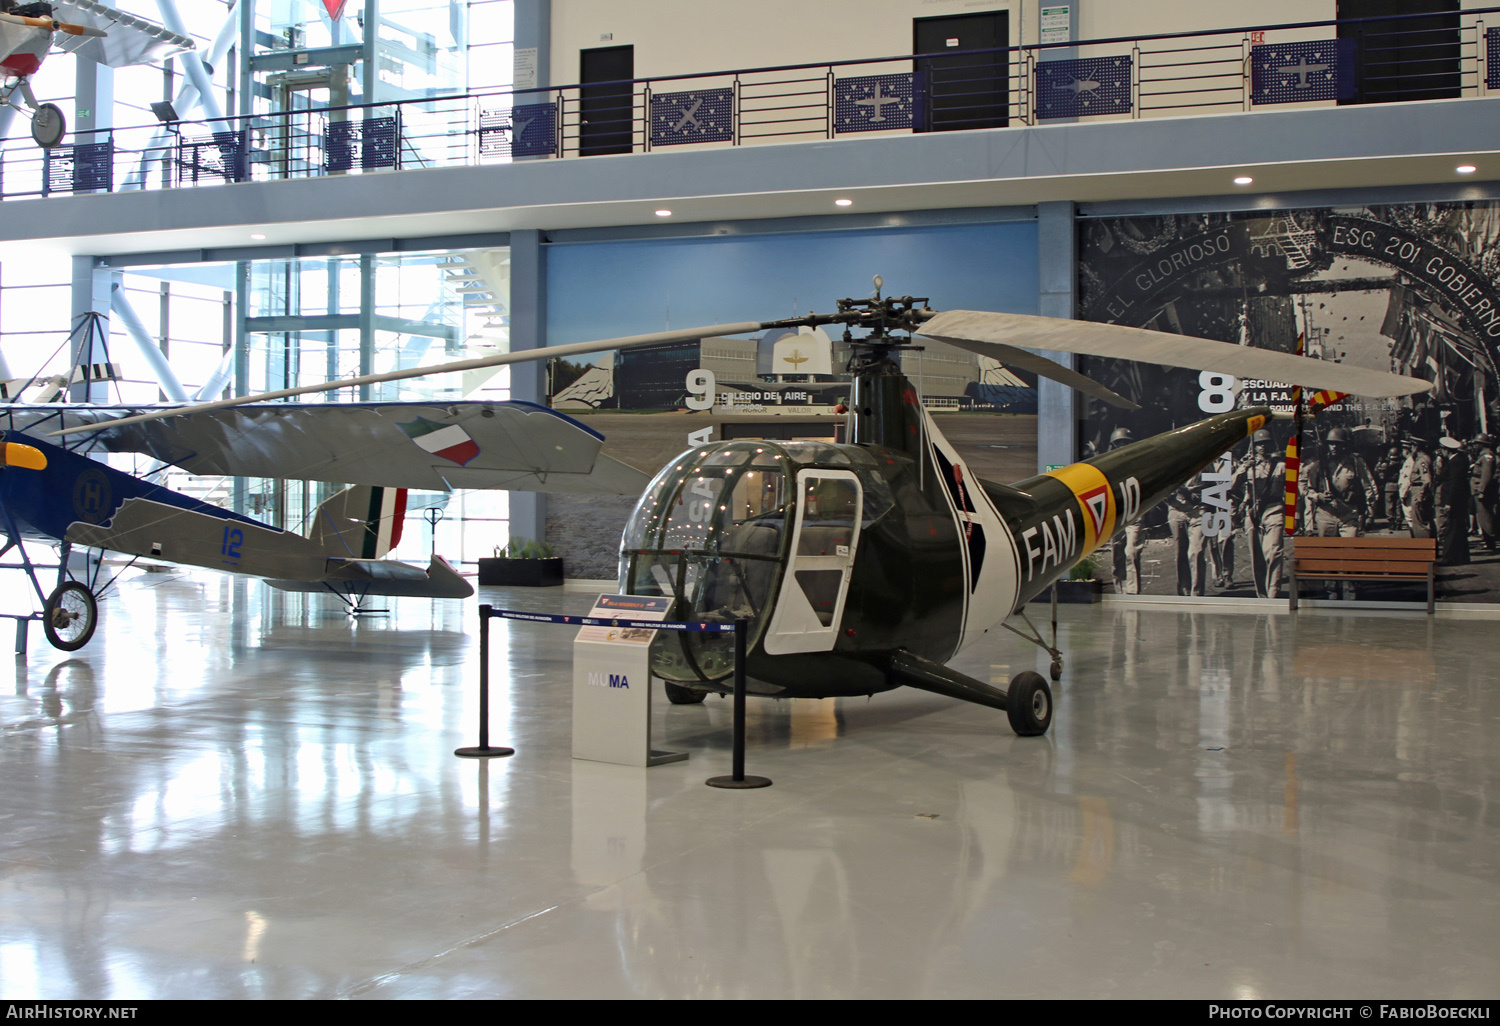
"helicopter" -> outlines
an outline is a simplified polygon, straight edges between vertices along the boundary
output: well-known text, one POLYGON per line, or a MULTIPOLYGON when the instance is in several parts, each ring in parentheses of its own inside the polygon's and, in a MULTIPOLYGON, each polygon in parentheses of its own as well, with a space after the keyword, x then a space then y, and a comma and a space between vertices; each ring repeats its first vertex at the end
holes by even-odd
MULTIPOLYGON (((927 337, 1051 378, 1116 407, 1139 408, 1126 398, 1028 348, 1132 359, 1377 397, 1413 394, 1433 387, 1422 380, 1288 354, 1116 325, 981 311, 933 311, 924 297, 882 297, 879 276, 871 299, 839 299, 835 313, 720 325, 539 349, 305 386, 123 418, 114 427, 399 378, 786 327, 843 325, 853 380, 840 443, 733 440, 696 445, 671 461, 647 486, 622 533, 618 583, 623 594, 672 597, 674 618, 698 622, 748 621, 746 667, 749 693, 785 698, 854 697, 906 686, 1002 710, 1018 736, 1044 735, 1053 717, 1049 680, 1034 671, 1018 672, 1004 689, 968 676, 944 664, 998 624, 1052 654, 1052 679, 1060 678, 1062 657, 1025 618, 1025 603, 1235 445, 1249 438, 1275 416, 1267 406, 1234 409, 1071 465, 1007 485, 978 479, 933 422, 899 360, 927 337), (1014 615, 1028 623, 1030 635, 1006 622, 1014 615)), ((719 634, 659 632, 650 649, 651 671, 666 683, 668 699, 679 705, 731 690, 735 642, 719 634)))

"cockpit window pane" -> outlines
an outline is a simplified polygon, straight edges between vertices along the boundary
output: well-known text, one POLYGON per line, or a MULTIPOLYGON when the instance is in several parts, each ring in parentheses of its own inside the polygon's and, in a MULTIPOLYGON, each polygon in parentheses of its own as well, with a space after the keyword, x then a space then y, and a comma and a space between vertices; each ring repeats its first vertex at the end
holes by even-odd
POLYGON ((797 546, 797 555, 848 555, 860 507, 860 490, 855 482, 844 478, 828 478, 807 473, 802 481, 803 523, 797 546))
POLYGON ((699 550, 709 548, 720 517, 721 495, 725 485, 725 469, 700 468, 688 474, 669 509, 666 528, 658 547, 669 549, 688 549, 699 550))
POLYGON ((817 464, 837 466, 849 466, 851 461, 845 451, 834 445, 822 442, 808 441, 790 441, 782 443, 791 459, 802 464, 817 464))
POLYGON ((702 459, 698 465, 705 467, 737 466, 747 461, 752 453, 746 450, 729 449, 712 452, 702 459))

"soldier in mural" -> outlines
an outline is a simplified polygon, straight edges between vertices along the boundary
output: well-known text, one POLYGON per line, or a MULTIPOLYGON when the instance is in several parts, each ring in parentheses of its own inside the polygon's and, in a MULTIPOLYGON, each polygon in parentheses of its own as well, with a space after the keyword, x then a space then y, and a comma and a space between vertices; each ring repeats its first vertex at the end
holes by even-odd
POLYGON ((1350 433, 1344 428, 1334 428, 1328 432, 1321 456, 1307 465, 1299 476, 1305 506, 1304 523, 1309 534, 1324 537, 1355 537, 1364 533, 1373 521, 1376 488, 1373 477, 1363 459, 1350 448, 1350 433))
POLYGON ((1254 434, 1250 452, 1237 466, 1230 489, 1244 518, 1246 540, 1250 551, 1256 595, 1262 598, 1275 598, 1280 596, 1285 523, 1286 464, 1270 430, 1263 428, 1254 434))
MULTIPOLYGON (((1500 601, 1500 558, 1492 557, 1500 508, 1500 476, 1490 426, 1500 413, 1500 203, 1478 202, 1086 219, 1079 228, 1080 316, 1092 320, 1169 331, 1289 352, 1302 341, 1309 357, 1404 373, 1434 382, 1432 394, 1392 402, 1349 397, 1320 411, 1305 427, 1300 532, 1349 536, 1380 531, 1438 538, 1446 560, 1473 559, 1463 575, 1439 575, 1437 593, 1500 601), (1456 450, 1435 466, 1439 438, 1472 439, 1467 457, 1456 450)), ((1123 413, 1089 402, 1083 435, 1101 448, 1121 428, 1142 439, 1204 414, 1262 402, 1292 413, 1291 390, 1275 383, 1088 358, 1079 368, 1142 405, 1140 412, 1123 413)), ((1214 574, 1205 583, 1208 594, 1276 594, 1281 574, 1272 566, 1279 495, 1271 471, 1240 451, 1235 476, 1236 531, 1232 538, 1211 538, 1214 574), (1225 566, 1248 557, 1255 570, 1250 581, 1226 582, 1225 566)), ((1152 566, 1171 564, 1174 542, 1146 519, 1143 592, 1177 591, 1176 575, 1151 576, 1152 566)), ((1360 598, 1401 597, 1396 589, 1365 588, 1360 598)), ((1118 581, 1132 569, 1119 551, 1118 581)))
POLYGON ((1405 458, 1400 444, 1391 444, 1384 451, 1373 468, 1373 474, 1380 492, 1381 502, 1380 515, 1385 519, 1388 529, 1398 531, 1406 527, 1400 499, 1400 470, 1405 458))
MULTIPOLYGON (((1129 526, 1111 543, 1115 586, 1117 592, 1123 594, 1141 594, 1141 561, 1144 548, 1142 541, 1142 525, 1138 522, 1129 526)), ((1128 428, 1120 427, 1112 432, 1109 443, 1109 449, 1120 448, 1130 444, 1136 440, 1128 428)))
POLYGON ((1479 542, 1487 552, 1495 551, 1495 522, 1497 511, 1497 502, 1500 498, 1500 481, 1496 474, 1496 457, 1493 438, 1486 433, 1474 437, 1471 448, 1471 490, 1474 508, 1474 523, 1479 542))
POLYGON ((1181 596, 1201 596, 1205 594, 1206 555, 1205 551, 1204 514, 1208 511, 1200 499, 1204 484, 1200 475, 1196 475, 1171 494, 1166 501, 1168 506, 1167 518, 1176 553, 1176 593, 1181 596))
POLYGON ((1437 458, 1434 462, 1434 474, 1436 483, 1434 499, 1434 520, 1438 542, 1438 559, 1441 564, 1451 566, 1468 564, 1471 560, 1468 539, 1471 496, 1470 483, 1470 463, 1463 444, 1454 438, 1446 436, 1441 439, 1437 458))
POLYGON ((1398 479, 1398 490, 1404 518, 1411 536, 1415 538, 1433 538, 1433 486, 1434 482, 1432 459, 1420 439, 1409 435, 1403 441, 1403 448, 1406 454, 1398 479))

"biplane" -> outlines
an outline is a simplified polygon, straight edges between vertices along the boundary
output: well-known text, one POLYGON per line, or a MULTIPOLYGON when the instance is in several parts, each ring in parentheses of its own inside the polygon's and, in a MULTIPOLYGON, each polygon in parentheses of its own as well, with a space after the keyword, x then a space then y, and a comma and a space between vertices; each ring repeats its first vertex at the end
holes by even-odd
POLYGON ((88 0, 18 3, 13 0, 0 0, 0 111, 7 107, 24 110, 30 116, 33 140, 46 149, 58 145, 68 130, 65 114, 56 104, 38 102, 29 82, 51 52, 67 52, 112 68, 155 62, 195 47, 191 39, 146 19, 88 0))

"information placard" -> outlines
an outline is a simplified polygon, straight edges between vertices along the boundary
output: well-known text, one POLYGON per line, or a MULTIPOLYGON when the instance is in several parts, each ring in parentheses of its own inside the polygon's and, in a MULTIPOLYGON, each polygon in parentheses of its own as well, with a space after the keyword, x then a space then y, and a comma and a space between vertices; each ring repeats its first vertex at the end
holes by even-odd
POLYGON ((642 767, 686 759, 688 754, 653 751, 650 745, 652 683, 649 668, 649 645, 657 632, 641 626, 641 621, 662 621, 668 618, 672 597, 601 594, 589 614, 589 618, 631 620, 632 626, 583 626, 574 640, 573 723, 573 758, 642 767))

